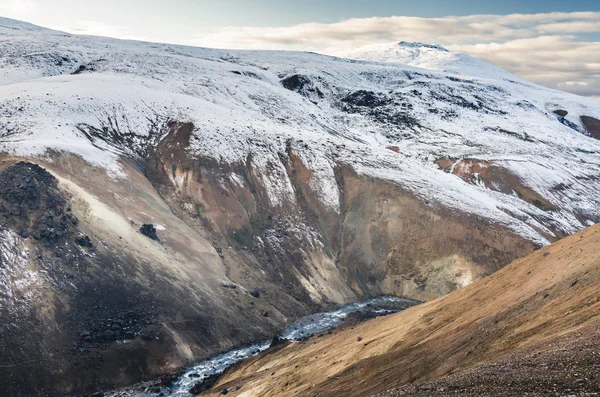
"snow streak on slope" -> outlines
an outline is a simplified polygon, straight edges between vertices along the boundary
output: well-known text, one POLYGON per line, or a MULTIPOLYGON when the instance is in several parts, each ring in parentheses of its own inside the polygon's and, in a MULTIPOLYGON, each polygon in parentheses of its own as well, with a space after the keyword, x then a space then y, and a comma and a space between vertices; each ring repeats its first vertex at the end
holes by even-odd
POLYGON ((27 305, 30 299, 36 295, 41 284, 39 274, 28 267, 29 261, 29 252, 22 238, 14 233, 0 226, 0 303, 2 307, 12 313, 18 313, 18 308, 27 305))
POLYGON ((339 212, 339 197, 333 169, 346 164, 362 174, 400 184, 428 203, 439 203, 502 224, 529 239, 544 245, 554 229, 569 234, 600 218, 600 142, 584 135, 580 115, 600 118, 600 102, 535 86, 474 58, 448 52, 440 47, 403 43, 390 62, 388 49, 379 56, 376 48, 367 53, 370 61, 349 60, 308 53, 217 50, 69 35, 51 31, 5 28, 0 22, 0 149, 22 155, 43 156, 47 149, 75 152, 94 164, 108 168, 118 177, 118 156, 143 156, 148 145, 160 140, 164 125, 171 120, 194 123, 195 129, 191 141, 190 156, 204 156, 225 163, 245 162, 251 156, 253 165, 259 171, 273 207, 294 204, 294 193, 280 156, 291 148, 313 172, 310 187, 316 190, 327 208, 339 212), (531 204, 517 196, 493 191, 440 170, 434 161, 441 158, 477 158, 502 166, 557 208, 550 211, 531 204), (552 111, 566 108, 568 124, 552 111))

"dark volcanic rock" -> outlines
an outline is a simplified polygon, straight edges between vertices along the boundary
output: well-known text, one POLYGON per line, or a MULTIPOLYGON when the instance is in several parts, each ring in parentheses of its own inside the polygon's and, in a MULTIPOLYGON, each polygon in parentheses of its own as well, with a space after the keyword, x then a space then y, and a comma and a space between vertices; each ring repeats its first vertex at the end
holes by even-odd
POLYGON ((279 336, 275 336, 272 340, 270 346, 271 348, 288 342, 289 341, 279 336))
POLYGON ((156 228, 151 224, 144 224, 139 230, 141 234, 142 234, 153 240, 157 241, 161 241, 157 234, 156 232, 156 228))
POLYGON ((37 164, 19 162, 0 173, 0 197, 10 203, 17 203, 30 209, 39 209, 45 197, 48 201, 48 207, 53 208, 60 204, 63 200, 58 196, 45 192, 46 188, 57 188, 57 179, 37 164))
POLYGON ((31 236, 37 240, 43 240, 48 243, 57 242, 70 233, 71 227, 77 224, 77 219, 70 213, 68 204, 59 191, 57 179, 39 165, 25 162, 20 162, 7 168, 0 173, 0 218, 10 228, 17 231, 25 238, 31 236))
POLYGON ((294 75, 288 76, 281 80, 283 87, 287 89, 298 93, 306 97, 310 97, 316 94, 317 98, 323 98, 324 95, 320 89, 314 85, 312 80, 306 76, 296 74, 294 75))
POLYGON ((562 117, 563 117, 567 116, 568 112, 568 111, 560 109, 556 110, 555 109, 554 113, 562 117))
POLYGON ((310 84, 310 80, 306 77, 301 75, 291 75, 281 80, 283 87, 289 90, 298 92, 310 84))
POLYGON ((259 298, 260 297, 260 293, 257 289, 253 289, 248 293, 255 298, 259 298))
POLYGON ((75 239, 75 243, 83 247, 87 247, 89 248, 93 247, 93 244, 88 236, 83 236, 75 239))
POLYGON ((79 66, 75 71, 70 74, 74 75, 77 75, 82 73, 89 69, 88 68, 86 65, 83 64, 79 66))
POLYGON ((600 120, 597 119, 592 117, 586 116, 582 116, 581 119, 582 123, 583 123, 587 133, 592 137, 598 139, 600 139, 600 120))
POLYGON ((90 320, 86 326, 87 328, 80 333, 80 338, 87 342, 92 342, 98 344, 108 345, 114 341, 123 339, 128 340, 134 339, 138 336, 145 340, 151 340, 157 337, 149 331, 142 332, 146 325, 151 323, 154 316, 152 313, 144 310, 130 309, 132 310, 122 312, 112 316, 108 316, 98 315, 90 320))
POLYGON ((361 107, 367 107, 371 108, 380 106, 385 105, 388 101, 371 91, 360 90, 350 94, 341 100, 342 102, 361 107))
POLYGON ((213 386, 215 385, 219 378, 220 378, 221 374, 215 374, 210 376, 200 383, 199 383, 195 385, 191 388, 189 389, 189 393, 193 395, 197 395, 203 392, 208 390, 213 386))

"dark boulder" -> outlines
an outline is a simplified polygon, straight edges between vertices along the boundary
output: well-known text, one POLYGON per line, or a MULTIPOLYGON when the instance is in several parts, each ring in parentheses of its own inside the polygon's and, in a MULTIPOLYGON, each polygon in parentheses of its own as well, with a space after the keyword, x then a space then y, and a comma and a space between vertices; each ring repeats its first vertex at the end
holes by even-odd
POLYGON ((248 293, 255 298, 259 298, 260 297, 260 293, 257 289, 253 289, 248 293))
POLYGON ((588 135, 596 139, 600 139, 600 120, 592 117, 586 116, 582 116, 581 119, 582 122, 588 135))
POLYGON ((193 395, 197 395, 202 393, 203 392, 208 390, 213 386, 215 385, 219 378, 220 378, 221 374, 215 374, 208 377, 202 381, 196 384, 192 387, 189 389, 189 393, 193 395))
POLYGON ((289 341, 279 336, 275 336, 272 340, 270 346, 271 348, 288 342, 289 341))
POLYGON ((323 98, 324 96, 323 92, 317 87, 313 83, 307 76, 300 75, 294 74, 296 75, 287 76, 280 81, 284 88, 298 93, 306 97, 323 98))
POLYGON ((342 99, 342 102, 355 106, 359 107, 363 107, 372 108, 381 106, 385 105, 388 101, 384 98, 377 94, 371 91, 359 90, 348 95, 342 99))
POLYGON ((86 71, 87 70, 87 66, 83 64, 82 63, 73 73, 72 71, 72 75, 77 75, 82 73, 86 71))
POLYGON ((285 78, 281 80, 283 87, 289 90, 293 91, 298 92, 302 90, 310 84, 310 80, 306 77, 302 75, 296 75, 292 75, 285 78))
POLYGON ((80 246, 89 248, 93 247, 93 243, 92 242, 88 236, 82 236, 75 239, 75 243, 79 245, 80 246))
POLYGON ((151 239, 156 241, 160 241, 160 239, 157 234, 156 228, 151 224, 143 224, 139 230, 141 234, 142 234, 151 239))
POLYGON ((554 113, 559 116, 563 117, 567 116, 568 112, 568 111, 560 109, 556 110, 555 109, 554 113))

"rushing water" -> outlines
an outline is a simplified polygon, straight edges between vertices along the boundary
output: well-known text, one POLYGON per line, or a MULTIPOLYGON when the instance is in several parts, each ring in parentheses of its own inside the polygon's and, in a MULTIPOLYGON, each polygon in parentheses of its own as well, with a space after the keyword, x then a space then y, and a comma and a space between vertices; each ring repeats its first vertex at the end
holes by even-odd
MULTIPOLYGON (((374 313, 380 315, 385 315, 401 311, 420 302, 393 297, 380 297, 347 305, 333 311, 309 315, 298 320, 289 326, 279 337, 286 340, 298 340, 334 328, 350 314, 359 312, 374 313)), ((138 397, 155 397, 159 395, 177 397, 191 397, 190 389, 197 384, 201 383, 209 377, 213 375, 222 373, 228 367, 246 358, 254 356, 270 347, 272 341, 265 341, 247 347, 230 351, 216 356, 192 366, 181 375, 170 387, 161 389, 161 393, 147 392, 136 392, 127 395, 138 397)))

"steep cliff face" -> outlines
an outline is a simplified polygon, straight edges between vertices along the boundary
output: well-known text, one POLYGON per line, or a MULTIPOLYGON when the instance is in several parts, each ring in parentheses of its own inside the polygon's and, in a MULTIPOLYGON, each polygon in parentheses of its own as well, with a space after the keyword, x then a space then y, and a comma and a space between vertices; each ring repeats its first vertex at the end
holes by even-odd
POLYGON ((435 203, 424 203, 402 187, 384 180, 359 175, 348 166, 335 167, 333 178, 335 193, 341 199, 333 209, 319 196, 320 192, 313 184, 313 173, 291 143, 274 164, 270 164, 267 173, 254 165, 251 157, 245 163, 224 166, 209 159, 190 159, 187 150, 192 124, 173 124, 170 131, 158 146, 150 173, 150 179, 180 217, 229 249, 225 255, 230 270, 240 261, 255 263, 252 273, 263 272, 276 284, 288 289, 298 299, 305 298, 317 304, 330 303, 340 304, 352 299, 389 294, 399 295, 421 300, 432 299, 469 284, 475 279, 491 273, 517 257, 532 251, 536 246, 507 229, 493 224, 480 217, 467 215, 435 203), (272 206, 268 184, 262 181, 271 176, 268 171, 282 167, 277 179, 292 192, 280 206, 272 206))
POLYGON ((600 220, 600 147, 589 120, 600 118, 599 102, 537 87, 480 61, 452 54, 436 46, 400 43, 401 51, 414 66, 393 62, 351 60, 304 53, 226 51, 68 35, 1 19, 0 30, 11 39, 0 42, 0 144, 3 178, 17 196, 33 186, 50 189, 45 202, 23 210, 6 201, 0 221, 2 268, 0 274, 0 299, 4 299, 0 335, 3 339, 1 383, 9 385, 12 395, 63 394, 115 386, 163 374, 232 346, 270 337, 292 319, 309 312, 375 295, 394 294, 425 301, 438 297, 488 275, 518 257, 600 220))

